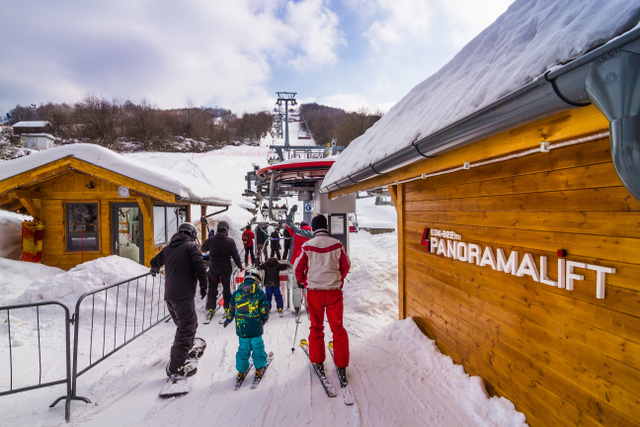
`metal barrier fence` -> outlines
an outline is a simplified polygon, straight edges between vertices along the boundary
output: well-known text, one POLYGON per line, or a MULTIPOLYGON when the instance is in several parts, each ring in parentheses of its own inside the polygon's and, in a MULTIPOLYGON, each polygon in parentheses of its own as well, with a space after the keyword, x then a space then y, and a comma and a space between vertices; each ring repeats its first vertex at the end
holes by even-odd
MULTIPOLYGON (((77 396, 77 378, 156 325, 168 319, 168 311, 164 302, 164 276, 146 274, 84 294, 77 301, 73 317, 69 317, 69 309, 59 302, 48 302, 0 307, 0 313, 7 311, 7 331, 9 347, 5 349, 0 347, 0 363, 4 358, 6 352, 9 368, 9 390, 0 391, 0 396, 63 383, 67 383, 67 392, 50 405, 50 408, 65 399, 65 420, 70 421, 70 400, 80 400, 90 403, 89 398, 77 396), (12 343, 11 312, 18 309, 36 311, 34 328, 37 339, 38 357, 37 367, 40 373, 38 381, 14 389, 14 353, 16 346, 12 343), (43 381, 41 373, 43 369, 42 356, 40 313, 41 306, 58 306, 64 310, 66 378, 43 381), (71 345, 70 334, 72 323, 74 327, 73 345, 71 345)), ((24 361, 19 368, 23 374, 33 367, 24 361)), ((51 353, 59 352, 59 346, 51 349, 51 353)), ((22 326, 30 322, 21 318, 22 326)))
MULTIPOLYGON (((0 396, 66 383, 67 391, 65 410, 65 416, 68 422, 70 409, 71 383, 71 354, 68 350, 70 346, 70 318, 68 308, 59 302, 42 302, 40 303, 11 305, 0 307, 0 313, 6 321, 6 329, 3 328, 0 332, 6 332, 8 347, 0 347, 0 359, 3 363, 2 369, 8 366, 7 390, 0 390, 0 396), (64 358, 65 374, 47 380, 43 379, 43 371, 45 367, 43 363, 43 346, 50 343, 43 343, 43 335, 41 329, 41 313, 50 307, 54 311, 60 309, 59 318, 64 326, 65 334, 65 346, 66 350, 58 359, 64 358), (33 371, 32 365, 35 361, 37 377, 32 379, 29 373, 33 371), (30 339, 36 340, 33 346, 26 346, 30 339), (12 329, 12 323, 18 323, 19 330, 12 329), (16 386, 13 381, 25 382, 24 384, 16 386), (30 350, 34 347, 38 348, 35 355, 30 350), (21 352, 21 348, 27 350, 21 352)), ((55 366, 56 357, 46 357, 47 367, 48 372, 50 366, 55 366)))

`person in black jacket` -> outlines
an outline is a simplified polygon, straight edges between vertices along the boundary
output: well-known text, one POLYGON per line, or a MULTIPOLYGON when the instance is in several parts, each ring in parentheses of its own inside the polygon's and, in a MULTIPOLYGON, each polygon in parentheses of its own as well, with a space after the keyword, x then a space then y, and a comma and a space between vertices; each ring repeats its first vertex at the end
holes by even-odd
POLYGON ((221 279, 223 290, 223 305, 226 313, 228 309, 231 296, 230 285, 232 270, 231 258, 240 270, 242 270, 242 264, 240 256, 234 240, 228 237, 229 224, 225 221, 220 221, 217 226, 217 230, 215 236, 208 238, 203 244, 201 248, 203 252, 209 252, 210 267, 208 273, 209 285, 207 295, 208 295, 206 304, 208 320, 210 321, 216 307, 218 292, 218 284, 221 279))
POLYGON ((281 259, 280 252, 281 247, 280 242, 280 235, 278 229, 273 229, 275 230, 271 233, 270 240, 270 258, 275 257, 279 260, 281 259))
POLYGON ((267 225, 261 223, 257 223, 255 231, 257 263, 258 264, 262 262, 267 259, 267 247, 269 236, 267 225))
POLYGON ((284 226, 283 235, 283 247, 284 251, 282 259, 286 260, 288 259, 288 255, 290 248, 291 239, 291 235, 288 228, 284 226))
POLYGON ((180 225, 177 233, 173 235, 168 245, 163 248, 161 252, 150 260, 151 274, 155 276, 163 265, 165 268, 165 288, 164 297, 169 312, 173 321, 177 327, 173 344, 170 351, 170 361, 166 370, 168 375, 190 376, 196 372, 195 365, 190 363, 189 352, 193 345, 197 327, 197 319, 194 298, 196 291, 196 284, 199 283, 202 298, 206 289, 206 265, 196 242, 197 230, 191 223, 185 222, 180 225))

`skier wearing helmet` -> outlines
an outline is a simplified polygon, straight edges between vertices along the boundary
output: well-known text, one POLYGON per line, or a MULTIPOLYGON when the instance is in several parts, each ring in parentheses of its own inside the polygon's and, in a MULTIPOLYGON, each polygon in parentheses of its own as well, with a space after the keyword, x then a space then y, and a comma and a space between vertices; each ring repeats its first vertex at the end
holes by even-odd
POLYGON ((223 304, 225 311, 228 310, 230 298, 231 298, 230 283, 232 271, 232 258, 236 265, 241 270, 242 264, 237 247, 233 239, 228 236, 229 224, 223 220, 218 223, 215 235, 207 239, 203 244, 201 248, 202 252, 209 252, 210 267, 208 273, 209 282, 206 307, 207 311, 207 320, 210 321, 213 316, 217 304, 218 288, 218 283, 222 280, 223 294, 223 304))
POLYGON ((173 235, 168 245, 150 261, 152 275, 157 274, 163 265, 165 269, 165 289, 164 298, 171 317, 177 327, 173 344, 170 353, 170 361, 166 370, 168 375, 190 376, 196 372, 195 363, 189 357, 189 351, 193 347, 197 326, 194 297, 196 293, 196 284, 199 283, 202 297, 204 295, 207 280, 206 265, 196 242, 197 231, 193 224, 186 222, 180 225, 177 233, 173 235))
POLYGON ((267 365, 267 356, 263 339, 264 325, 269 317, 269 304, 264 293, 260 287, 262 280, 260 272, 256 268, 248 267, 245 272, 243 282, 233 294, 224 324, 225 328, 235 317, 236 323, 236 332, 239 338, 239 347, 236 355, 237 385, 242 382, 249 368, 249 358, 251 357, 256 370, 256 379, 263 375, 267 365))

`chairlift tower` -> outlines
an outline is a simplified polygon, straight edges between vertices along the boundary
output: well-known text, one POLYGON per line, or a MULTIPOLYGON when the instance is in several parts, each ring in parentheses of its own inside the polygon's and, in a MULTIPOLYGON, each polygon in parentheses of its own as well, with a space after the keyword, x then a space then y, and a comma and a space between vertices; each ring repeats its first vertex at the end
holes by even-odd
POLYGON ((288 119, 289 103, 293 106, 297 105, 296 98, 295 100, 296 92, 276 92, 277 96, 278 96, 277 103, 278 106, 281 106, 284 101, 285 109, 285 130, 284 128, 285 134, 285 149, 289 149, 290 144, 289 143, 289 123, 288 119))

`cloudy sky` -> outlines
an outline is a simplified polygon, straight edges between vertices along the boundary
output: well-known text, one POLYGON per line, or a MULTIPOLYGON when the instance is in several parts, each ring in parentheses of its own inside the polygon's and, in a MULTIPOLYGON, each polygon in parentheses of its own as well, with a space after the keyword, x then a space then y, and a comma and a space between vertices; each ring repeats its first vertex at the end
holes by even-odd
POLYGON ((190 106, 224 107, 238 114, 273 108, 277 91, 297 92, 298 103, 313 102, 354 111, 362 109, 385 112, 412 88, 444 65, 468 42, 506 10, 512 0, 294 0, 0 0, 0 62, 0 116, 18 105, 42 104, 49 102, 74 104, 90 93, 109 100, 147 101, 158 108, 180 108, 190 106))

